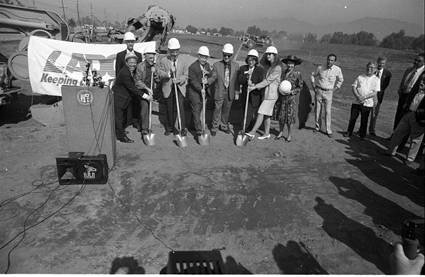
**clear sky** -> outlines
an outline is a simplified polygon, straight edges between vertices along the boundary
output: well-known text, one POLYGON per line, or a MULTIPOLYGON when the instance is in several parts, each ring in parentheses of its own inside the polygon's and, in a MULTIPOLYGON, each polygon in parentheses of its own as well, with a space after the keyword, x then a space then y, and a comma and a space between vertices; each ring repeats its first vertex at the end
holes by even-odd
POLYGON ((300 20, 315 24, 324 24, 350 21, 364 17, 375 17, 396 19, 424 26, 424 0, 158 0, 152 1, 144 0, 19 0, 31 6, 34 2, 37 7, 54 9, 62 12, 60 6, 62 1, 66 7, 65 12, 76 17, 76 6, 79 1, 80 15, 90 15, 90 3, 92 3, 94 13, 100 20, 105 18, 122 21, 127 18, 137 16, 143 13, 150 4, 157 4, 170 11, 177 19, 176 25, 184 27, 190 24, 199 27, 218 27, 225 26, 237 29, 243 29, 243 25, 248 23, 254 18, 267 18, 294 17, 300 20))

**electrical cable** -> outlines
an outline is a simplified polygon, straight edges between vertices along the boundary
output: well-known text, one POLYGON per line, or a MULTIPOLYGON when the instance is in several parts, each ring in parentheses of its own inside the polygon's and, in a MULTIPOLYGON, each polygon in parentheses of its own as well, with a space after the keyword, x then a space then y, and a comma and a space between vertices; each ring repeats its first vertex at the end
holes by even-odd
MULTIPOLYGON (((78 191, 64 204, 58 209, 41 220, 31 225, 27 228, 26 229, 24 225, 24 230, 18 233, 11 239, 5 243, 1 246, 0 245, 0 250, 4 249, 4 248, 12 242, 22 234, 24 234, 31 229, 39 225, 54 216, 67 206, 79 195, 83 192, 86 186, 86 184, 82 184, 80 187, 79 191, 78 191)), ((8 266, 7 270, 9 270, 10 264, 9 259, 8 261, 8 266)), ((16 247, 11 248, 15 250, 16 247)), ((10 256, 11 255, 8 255, 8 260, 10 256)), ((56 186, 60 188, 60 185, 56 186)))
POLYGON ((10 268, 11 262, 11 253, 12 253, 14 249, 16 249, 25 238, 26 232, 26 224, 30 217, 38 211, 45 206, 50 199, 51 197, 54 193, 60 186, 61 185, 57 185, 56 188, 51 191, 48 196, 46 200, 29 214, 26 218, 23 225, 23 233, 21 239, 9 250, 7 255, 8 259, 7 263, 7 267, 4 273, 5 274, 7 274, 10 268))
MULTIPOLYGON (((140 226, 151 233, 151 235, 165 247, 173 252, 175 252, 175 250, 167 244, 159 237, 155 234, 153 230, 145 226, 142 220, 136 215, 134 215, 140 226)), ((108 186, 109 186, 113 194, 113 198, 116 198, 124 208, 126 208, 129 213, 132 214, 132 212, 130 208, 126 205, 118 195, 116 195, 115 191, 108 181, 108 186)))

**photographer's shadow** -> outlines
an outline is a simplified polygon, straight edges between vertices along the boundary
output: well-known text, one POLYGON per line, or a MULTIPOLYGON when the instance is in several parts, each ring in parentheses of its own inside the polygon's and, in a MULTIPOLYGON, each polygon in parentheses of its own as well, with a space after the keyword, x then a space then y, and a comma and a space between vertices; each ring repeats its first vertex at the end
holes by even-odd
POLYGON ((273 248, 272 253, 275 260, 282 274, 328 274, 327 270, 324 270, 302 242, 297 242, 290 240, 286 246, 279 243, 273 248))
POLYGON ((139 266, 138 261, 133 257, 118 257, 113 260, 109 274, 145 274, 145 270, 143 267, 139 266))

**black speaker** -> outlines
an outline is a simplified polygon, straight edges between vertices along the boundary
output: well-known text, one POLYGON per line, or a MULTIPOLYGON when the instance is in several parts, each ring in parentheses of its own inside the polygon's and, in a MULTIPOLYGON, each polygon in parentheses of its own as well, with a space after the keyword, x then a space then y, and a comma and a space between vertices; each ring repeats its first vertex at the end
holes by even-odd
POLYGON ((60 157, 56 158, 57 170, 59 182, 60 185, 83 184, 105 184, 108 179, 108 169, 107 158, 105 154, 101 154, 94 156, 84 156, 82 152, 70 152, 68 157, 60 157))

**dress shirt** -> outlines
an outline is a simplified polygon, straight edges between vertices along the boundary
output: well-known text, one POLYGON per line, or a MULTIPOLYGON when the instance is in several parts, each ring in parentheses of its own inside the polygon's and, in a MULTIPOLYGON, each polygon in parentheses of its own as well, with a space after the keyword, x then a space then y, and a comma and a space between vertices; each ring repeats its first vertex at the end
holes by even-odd
POLYGON ((379 70, 380 69, 377 69, 376 74, 376 75, 379 79, 379 87, 378 91, 381 91, 381 79, 383 72, 384 69, 383 68, 379 70))
MULTIPOLYGON (((373 91, 377 92, 380 86, 379 85, 380 80, 379 79, 376 75, 368 76, 365 74, 363 74, 358 76, 352 85, 353 87, 357 88, 360 98, 369 94, 373 91)), ((364 100, 364 102, 362 103, 356 99, 353 103, 358 104, 360 104, 366 107, 373 107, 374 105, 373 99, 372 97, 364 100)))
POLYGON ((317 86, 320 88, 327 90, 339 89, 342 85, 343 81, 343 76, 340 67, 336 66, 337 65, 332 65, 332 67, 330 68, 319 66, 316 71, 312 73, 311 77, 311 81, 313 85, 317 86))
POLYGON ((420 103, 424 97, 425 96, 425 92, 423 90, 419 92, 415 95, 415 96, 410 105, 409 110, 415 112, 416 112, 417 109, 420 103))

